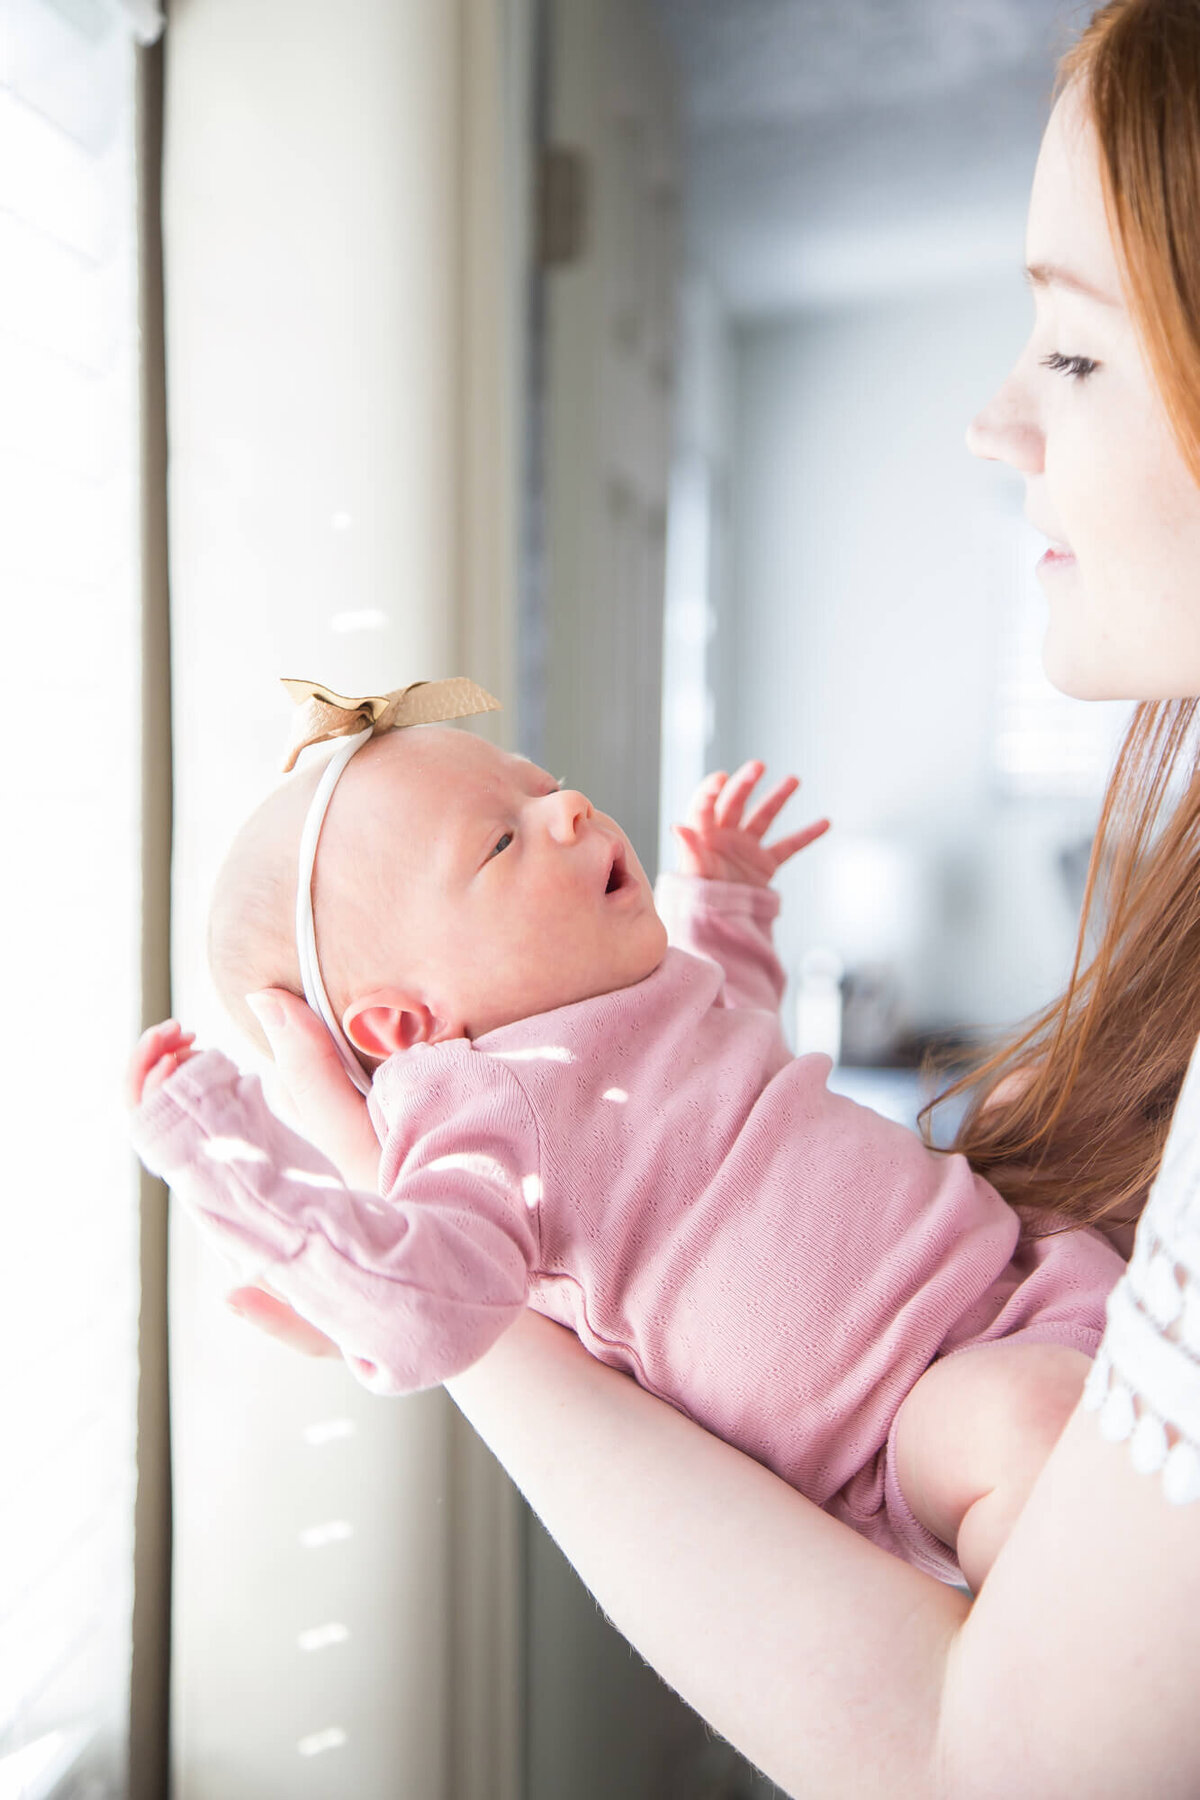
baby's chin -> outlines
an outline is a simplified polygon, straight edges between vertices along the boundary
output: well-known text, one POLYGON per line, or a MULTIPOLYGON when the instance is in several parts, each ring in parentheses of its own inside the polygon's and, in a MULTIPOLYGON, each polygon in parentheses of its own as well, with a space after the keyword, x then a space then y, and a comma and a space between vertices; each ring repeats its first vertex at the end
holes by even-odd
POLYGON ((639 985, 661 966, 668 946, 666 928, 654 913, 652 930, 649 919, 638 943, 627 946, 619 960, 608 966, 582 974, 556 988, 552 984, 539 987, 538 1004, 497 1009, 478 1016, 478 1028, 468 1027, 463 1034, 472 1041, 507 1026, 570 1006, 596 999, 639 985))
POLYGON ((579 1000, 596 998, 638 985, 652 975, 662 964, 668 945, 666 928, 656 913, 651 913, 642 923, 639 933, 622 947, 622 954, 614 967, 596 971, 594 983, 590 984, 587 992, 578 992, 572 998, 579 1000))

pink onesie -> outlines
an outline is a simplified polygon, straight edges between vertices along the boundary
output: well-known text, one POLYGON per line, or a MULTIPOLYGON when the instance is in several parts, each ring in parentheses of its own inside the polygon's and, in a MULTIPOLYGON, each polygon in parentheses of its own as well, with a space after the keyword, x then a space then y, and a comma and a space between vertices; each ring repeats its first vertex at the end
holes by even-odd
POLYGON ((890 1430, 902 1400, 936 1357, 996 1338, 1061 1343, 1094 1355, 1105 1324, 1105 1298, 1125 1266, 1108 1241, 1091 1229, 1020 1243, 1018 1217, 961 1156, 935 1155, 910 1131, 827 1089, 828 1057, 790 1057, 777 1024, 783 979, 770 939, 779 899, 768 889, 672 876, 659 881, 658 901, 673 942, 658 970, 633 987, 532 1017, 482 1036, 396 1054, 377 1070, 367 1106, 383 1146, 379 1196, 348 1190, 331 1164, 268 1110, 259 1084, 214 1050, 193 1057, 137 1110, 133 1138, 145 1164, 166 1178, 238 1258, 341 1346, 362 1381, 380 1394, 401 1394, 436 1385, 477 1360, 527 1305, 572 1328, 593 1353, 757 1459, 866 1537, 950 1582, 962 1579, 953 1555, 914 1520, 895 1481, 890 1430))

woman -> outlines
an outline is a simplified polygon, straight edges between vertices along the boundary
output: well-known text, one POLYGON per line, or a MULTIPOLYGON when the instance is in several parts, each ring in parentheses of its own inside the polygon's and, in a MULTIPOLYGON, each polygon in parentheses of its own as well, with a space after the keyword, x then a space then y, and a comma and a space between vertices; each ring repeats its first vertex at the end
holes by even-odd
MULTIPOLYGON (((449 1391, 510 1472, 608 1614, 666 1681, 791 1795, 974 1800, 1011 1794, 1192 1800, 1200 1790, 1200 1507, 1164 1498, 1163 1454, 1200 1437, 1200 1375, 1164 1302, 1157 1336, 1127 1277, 1118 1288, 1138 1329, 1105 1339, 1117 1368, 1103 1434, 1087 1403, 1076 1410, 974 1604, 854 1535, 754 1463, 589 1356, 571 1335, 530 1312, 449 1391), (1165 1427, 1149 1408, 1166 1383, 1178 1405, 1165 1427), (1137 1422, 1140 1471, 1118 1433, 1137 1422)), ((1003 387, 970 428, 970 448, 1025 475, 1030 518, 1052 542, 1041 567, 1051 609, 1045 666, 1066 693, 1188 703, 1141 709, 1114 779, 1094 867, 1108 870, 1109 922, 1095 961, 1040 1023, 987 1065, 960 1145, 1028 1216, 1064 1211, 1114 1230, 1136 1216, 1157 1162, 1200 1019, 1200 788, 1192 782, 1160 835, 1152 833, 1172 766, 1192 768, 1186 730, 1200 685, 1200 7, 1195 0, 1118 0, 1100 12, 1068 60, 1034 180, 1027 246, 1037 314, 1031 338, 1003 387)), ((285 1028, 264 1021, 304 1126, 358 1186, 373 1180, 379 1145, 321 1026, 291 996, 277 995, 285 1028)), ((1135 1273, 1157 1232, 1167 1281, 1187 1246, 1174 1202, 1200 1184, 1200 1077, 1181 1104, 1166 1168, 1140 1229, 1135 1273)), ((321 1352, 325 1341, 262 1293, 241 1291, 241 1310, 296 1345, 321 1352)), ((1092 1403, 1108 1379, 1103 1351, 1092 1403)))

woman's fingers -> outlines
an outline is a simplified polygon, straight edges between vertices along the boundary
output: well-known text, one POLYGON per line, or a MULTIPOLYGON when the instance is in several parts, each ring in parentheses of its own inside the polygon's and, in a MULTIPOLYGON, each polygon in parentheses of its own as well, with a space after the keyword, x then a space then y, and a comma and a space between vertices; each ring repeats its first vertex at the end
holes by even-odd
POLYGON ((267 1037, 277 1069, 302 1134, 334 1162, 349 1185, 373 1192, 377 1185, 380 1147, 363 1098, 345 1073, 335 1047, 322 1021, 296 996, 283 989, 266 989, 246 999, 267 1037))
POLYGON ((341 1355, 339 1347, 316 1327, 304 1319, 282 1300, 259 1288, 249 1287, 234 1290, 226 1296, 226 1305, 237 1315, 288 1346, 310 1356, 328 1357, 341 1355))

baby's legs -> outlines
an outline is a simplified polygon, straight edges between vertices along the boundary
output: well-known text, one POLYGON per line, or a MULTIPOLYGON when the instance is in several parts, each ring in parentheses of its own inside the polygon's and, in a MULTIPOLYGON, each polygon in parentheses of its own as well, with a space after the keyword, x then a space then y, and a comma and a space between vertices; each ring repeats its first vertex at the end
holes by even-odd
POLYGON ((955 1551, 967 1583, 976 1594, 1047 1458, 1078 1401, 1092 1361, 1084 1353, 1053 1344, 999 1341, 970 1348, 931 1365, 907 1396, 896 1417, 894 1446, 896 1475, 906 1501, 921 1524, 955 1551))

